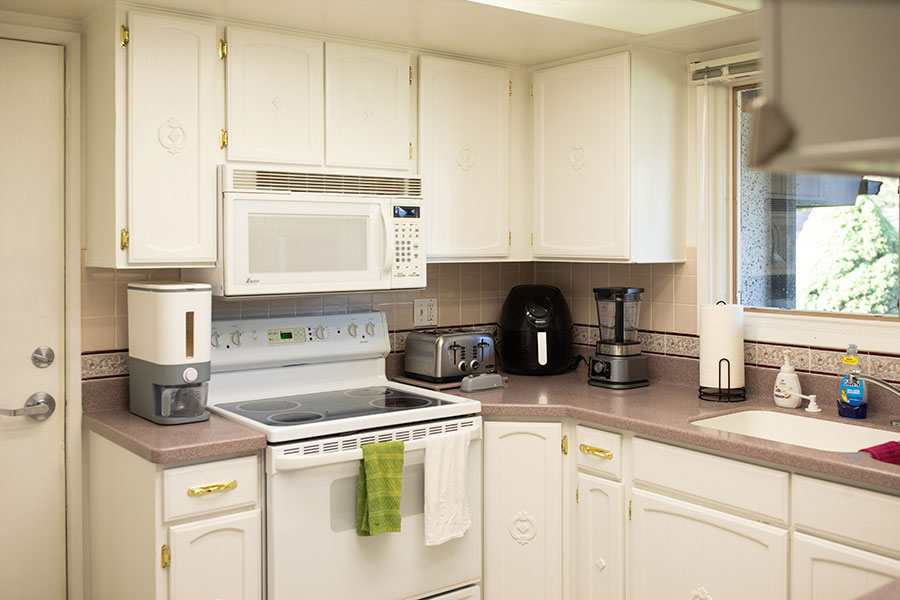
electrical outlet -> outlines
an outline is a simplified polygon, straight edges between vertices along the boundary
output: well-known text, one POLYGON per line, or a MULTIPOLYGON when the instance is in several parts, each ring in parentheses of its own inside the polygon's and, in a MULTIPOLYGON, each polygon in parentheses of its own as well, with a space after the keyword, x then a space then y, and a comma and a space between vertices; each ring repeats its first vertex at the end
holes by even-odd
POLYGON ((437 298, 428 298, 426 299, 414 299, 414 326, 418 327, 422 326, 437 325, 437 298))

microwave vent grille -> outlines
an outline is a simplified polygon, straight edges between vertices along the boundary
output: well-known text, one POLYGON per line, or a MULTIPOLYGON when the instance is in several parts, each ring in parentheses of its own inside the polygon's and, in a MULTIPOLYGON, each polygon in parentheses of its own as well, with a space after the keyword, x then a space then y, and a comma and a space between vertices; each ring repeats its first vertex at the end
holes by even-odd
POLYGON ((421 179, 398 177, 296 172, 242 169, 234 169, 232 185, 235 191, 285 191, 303 193, 318 193, 348 195, 371 195, 401 197, 420 197, 422 192, 421 179))

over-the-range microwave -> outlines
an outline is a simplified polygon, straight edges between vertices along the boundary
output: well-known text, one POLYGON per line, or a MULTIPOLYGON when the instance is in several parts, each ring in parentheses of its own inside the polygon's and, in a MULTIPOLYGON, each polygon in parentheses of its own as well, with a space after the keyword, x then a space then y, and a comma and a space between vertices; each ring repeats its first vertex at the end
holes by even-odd
POLYGON ((182 279, 211 284, 215 295, 229 297, 389 290, 426 287, 425 230, 422 219, 421 181, 417 178, 307 173, 224 165, 219 168, 219 213, 218 258, 215 268, 183 270, 182 279))

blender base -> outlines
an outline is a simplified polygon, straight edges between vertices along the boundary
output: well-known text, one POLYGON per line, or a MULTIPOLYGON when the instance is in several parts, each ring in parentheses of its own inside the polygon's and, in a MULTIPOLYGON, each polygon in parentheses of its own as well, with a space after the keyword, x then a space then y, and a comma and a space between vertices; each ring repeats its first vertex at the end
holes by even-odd
POLYGON ((602 354, 596 354, 589 359, 589 384, 594 386, 612 389, 629 389, 648 386, 648 357, 639 354, 627 356, 617 356, 602 354))

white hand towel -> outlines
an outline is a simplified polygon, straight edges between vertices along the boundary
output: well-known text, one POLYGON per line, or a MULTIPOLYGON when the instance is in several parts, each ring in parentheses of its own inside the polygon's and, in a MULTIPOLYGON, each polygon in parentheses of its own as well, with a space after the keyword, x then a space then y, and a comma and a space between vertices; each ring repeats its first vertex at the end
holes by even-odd
POLYGON ((465 429, 445 435, 426 437, 424 466, 425 540, 426 545, 433 546, 463 536, 471 524, 467 495, 467 456, 469 444, 469 432, 465 429))

